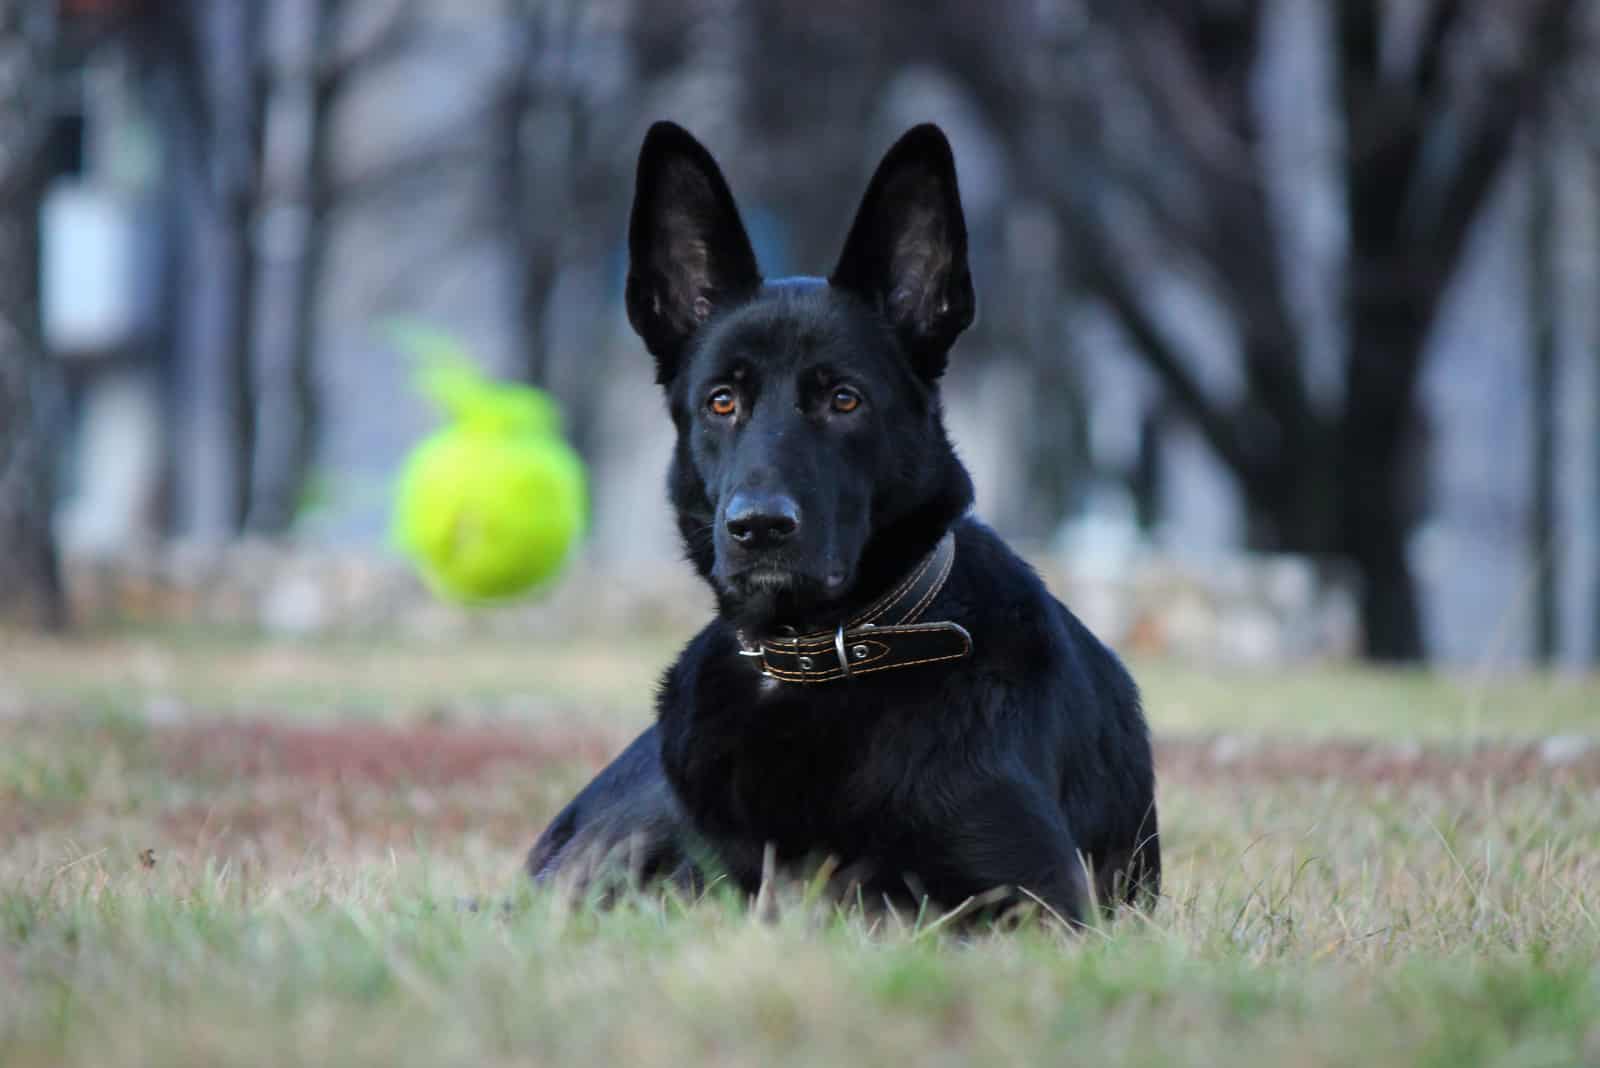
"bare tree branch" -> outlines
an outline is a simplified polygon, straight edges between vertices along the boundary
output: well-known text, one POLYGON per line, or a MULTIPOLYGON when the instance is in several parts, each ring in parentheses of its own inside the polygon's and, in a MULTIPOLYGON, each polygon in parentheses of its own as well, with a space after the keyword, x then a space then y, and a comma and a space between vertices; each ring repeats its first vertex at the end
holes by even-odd
MULTIPOLYGON (((420 0, 398 0, 377 31, 369 38, 343 50, 333 49, 328 56, 320 58, 316 80, 317 92, 329 99, 337 97, 358 74, 399 57, 414 47, 423 38, 420 0)), ((336 42, 342 40, 349 0, 330 0, 333 5, 334 38, 336 42)))
POLYGON ((1238 422, 1203 388, 1166 332, 1158 325, 1113 252, 1106 248, 1102 237, 1077 221, 1076 213, 1064 212, 1064 221, 1086 255, 1083 267, 1091 290, 1103 300, 1114 317, 1219 457, 1244 479, 1256 470, 1256 463, 1239 434, 1238 422))

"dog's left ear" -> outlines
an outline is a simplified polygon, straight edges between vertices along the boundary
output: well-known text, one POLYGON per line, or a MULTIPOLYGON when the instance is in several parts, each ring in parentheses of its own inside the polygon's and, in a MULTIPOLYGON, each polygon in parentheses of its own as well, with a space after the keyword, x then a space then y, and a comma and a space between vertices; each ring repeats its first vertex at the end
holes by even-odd
POLYGON ((871 180, 830 281, 832 286, 856 293, 882 312, 893 327, 918 373, 932 381, 944 372, 950 346, 975 318, 975 297, 967 260, 967 238, 952 152, 943 131, 926 123, 907 132, 887 153, 871 180))
POLYGON ((657 381, 664 385, 674 377, 685 345, 713 312, 747 297, 763 282, 755 256, 727 183, 710 153, 682 127, 662 120, 651 127, 641 148, 629 235, 630 261, 624 296, 629 320, 657 362, 657 381))

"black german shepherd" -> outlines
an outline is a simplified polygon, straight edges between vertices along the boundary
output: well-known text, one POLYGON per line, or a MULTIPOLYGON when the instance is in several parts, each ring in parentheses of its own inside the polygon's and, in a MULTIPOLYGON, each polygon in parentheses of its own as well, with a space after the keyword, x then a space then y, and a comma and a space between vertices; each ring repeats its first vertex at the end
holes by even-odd
POLYGON ((691 878, 699 863, 717 864, 747 890, 759 884, 766 847, 784 864, 829 855, 846 864, 867 893, 953 906, 1001 887, 1024 890, 1075 923, 1087 915, 1091 879, 1102 905, 1156 894, 1160 869, 1151 749, 1137 689, 1122 665, 970 510, 974 491, 943 427, 938 385, 952 344, 974 318, 975 301, 952 151, 937 126, 914 127, 887 154, 871 182, 831 277, 764 281, 728 186, 709 152, 678 125, 656 123, 642 146, 629 238, 628 317, 654 359, 678 435, 667 481, 689 559, 715 592, 720 612, 687 646, 660 685, 657 722, 582 791, 541 836, 527 863, 539 880, 621 851, 634 876, 691 878))

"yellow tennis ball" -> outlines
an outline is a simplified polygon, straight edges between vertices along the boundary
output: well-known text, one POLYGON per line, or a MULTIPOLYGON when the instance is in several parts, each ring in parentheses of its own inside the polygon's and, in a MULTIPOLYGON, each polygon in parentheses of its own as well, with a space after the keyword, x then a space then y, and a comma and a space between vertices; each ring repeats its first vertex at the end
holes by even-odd
POLYGON ((451 416, 451 423, 422 441, 406 459, 398 485, 394 535, 432 588, 441 594, 465 601, 501 600, 530 590, 558 575, 582 533, 586 516, 586 481, 581 460, 559 435, 559 412, 549 396, 531 387, 488 381, 463 360, 439 357, 437 336, 420 343, 414 331, 405 342, 425 356, 418 383, 451 416))

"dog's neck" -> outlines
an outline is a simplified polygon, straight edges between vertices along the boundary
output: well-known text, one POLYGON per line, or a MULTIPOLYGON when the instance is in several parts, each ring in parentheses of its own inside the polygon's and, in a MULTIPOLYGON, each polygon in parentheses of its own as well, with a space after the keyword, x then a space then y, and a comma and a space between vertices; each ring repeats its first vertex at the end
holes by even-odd
POLYGON ((771 683, 815 684, 833 682, 895 669, 962 659, 972 652, 971 632, 953 620, 923 621, 923 616, 936 601, 955 567, 956 535, 949 531, 895 587, 849 619, 837 623, 831 631, 805 633, 789 630, 769 638, 754 638, 736 631, 740 653, 771 683))

